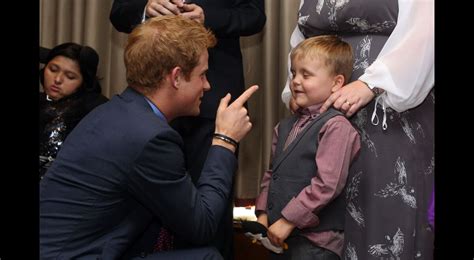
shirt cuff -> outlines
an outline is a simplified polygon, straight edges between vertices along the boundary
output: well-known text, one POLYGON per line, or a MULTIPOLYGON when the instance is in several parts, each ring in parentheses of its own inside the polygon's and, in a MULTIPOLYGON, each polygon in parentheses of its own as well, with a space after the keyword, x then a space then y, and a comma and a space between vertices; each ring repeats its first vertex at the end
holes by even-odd
POLYGON ((255 207, 255 211, 256 215, 258 212, 259 214, 263 212, 264 214, 266 211, 267 201, 267 197, 268 193, 263 192, 256 198, 255 207))
POLYGON ((302 203, 295 198, 293 198, 284 208, 281 213, 284 218, 292 223, 296 225, 297 228, 302 229, 310 227, 315 227, 319 225, 319 219, 312 211, 307 209, 302 203))

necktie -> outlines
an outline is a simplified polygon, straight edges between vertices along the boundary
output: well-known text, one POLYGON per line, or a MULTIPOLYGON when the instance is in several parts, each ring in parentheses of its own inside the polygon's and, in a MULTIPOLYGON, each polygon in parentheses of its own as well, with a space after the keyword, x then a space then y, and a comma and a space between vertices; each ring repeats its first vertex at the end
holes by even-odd
POLYGON ((163 227, 161 227, 159 232, 157 240, 154 247, 154 252, 164 251, 168 251, 173 249, 173 236, 170 231, 163 227))

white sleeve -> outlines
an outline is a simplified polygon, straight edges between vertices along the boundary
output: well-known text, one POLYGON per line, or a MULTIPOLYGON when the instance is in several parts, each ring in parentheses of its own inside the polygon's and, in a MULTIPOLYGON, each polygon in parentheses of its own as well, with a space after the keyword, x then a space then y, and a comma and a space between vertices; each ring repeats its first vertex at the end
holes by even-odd
POLYGON ((399 112, 405 111, 418 105, 425 99, 434 85, 434 0, 399 0, 399 11, 397 24, 389 38, 375 61, 366 69, 364 74, 359 79, 371 85, 385 90, 386 92, 380 97, 386 105, 399 112))
MULTIPOLYGON (((289 81, 291 73, 291 62, 290 58, 291 50, 296 47, 296 45, 304 40, 305 40, 305 38, 301 31, 299 29, 298 24, 296 24, 295 28, 290 38, 290 52, 288 55, 287 75, 287 79, 285 85, 281 95, 282 100, 285 104, 288 109, 289 109, 289 102, 291 98, 291 91, 289 87, 289 81)), ((305 0, 301 0, 298 9, 299 11, 303 5, 305 0)))
MULTIPOLYGON (((295 45, 297 45, 305 39, 303 34, 301 32, 298 27, 298 25, 297 24, 290 38, 290 52, 288 55, 287 78, 284 89, 283 90, 281 96, 282 100, 285 104, 288 109, 289 107, 289 102, 291 98, 291 92, 289 87, 289 83, 291 72, 290 67, 291 69, 291 62, 290 58, 291 50, 297 46, 295 45)), ((301 1, 301 5, 303 2, 305 1, 301 1)))

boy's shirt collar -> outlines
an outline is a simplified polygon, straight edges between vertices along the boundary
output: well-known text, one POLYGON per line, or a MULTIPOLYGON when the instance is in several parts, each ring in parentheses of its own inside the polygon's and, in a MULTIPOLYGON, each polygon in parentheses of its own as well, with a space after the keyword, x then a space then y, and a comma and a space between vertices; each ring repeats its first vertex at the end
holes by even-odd
POLYGON ((301 108, 296 111, 297 115, 300 116, 308 116, 308 115, 314 118, 320 115, 320 113, 319 111, 322 106, 324 103, 325 102, 317 104, 308 107, 306 108, 301 108))

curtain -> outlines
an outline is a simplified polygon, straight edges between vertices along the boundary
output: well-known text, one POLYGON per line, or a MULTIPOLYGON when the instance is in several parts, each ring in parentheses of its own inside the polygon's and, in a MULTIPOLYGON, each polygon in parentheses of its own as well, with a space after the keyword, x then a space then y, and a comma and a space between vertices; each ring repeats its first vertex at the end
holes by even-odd
MULTIPOLYGON (((239 153, 239 164, 236 180, 235 197, 241 199, 253 199, 258 195, 261 178, 263 173, 268 167, 269 163, 273 128, 278 121, 289 114, 280 97, 287 75, 287 60, 289 49, 289 38, 296 23, 299 0, 265 0, 267 20, 266 24, 262 32, 256 35, 241 38, 241 46, 243 55, 245 82, 247 87, 256 83, 261 87, 248 103, 249 112, 253 126, 252 130, 241 143, 239 153)), ((123 61, 123 48, 128 35, 116 31, 109 20, 109 13, 113 0, 40 0, 40 46, 51 48, 59 44, 70 41, 90 46, 97 50, 100 58, 98 71, 98 75, 101 80, 102 91, 105 96, 110 97, 123 91, 127 84, 125 77, 125 67, 123 61)))

